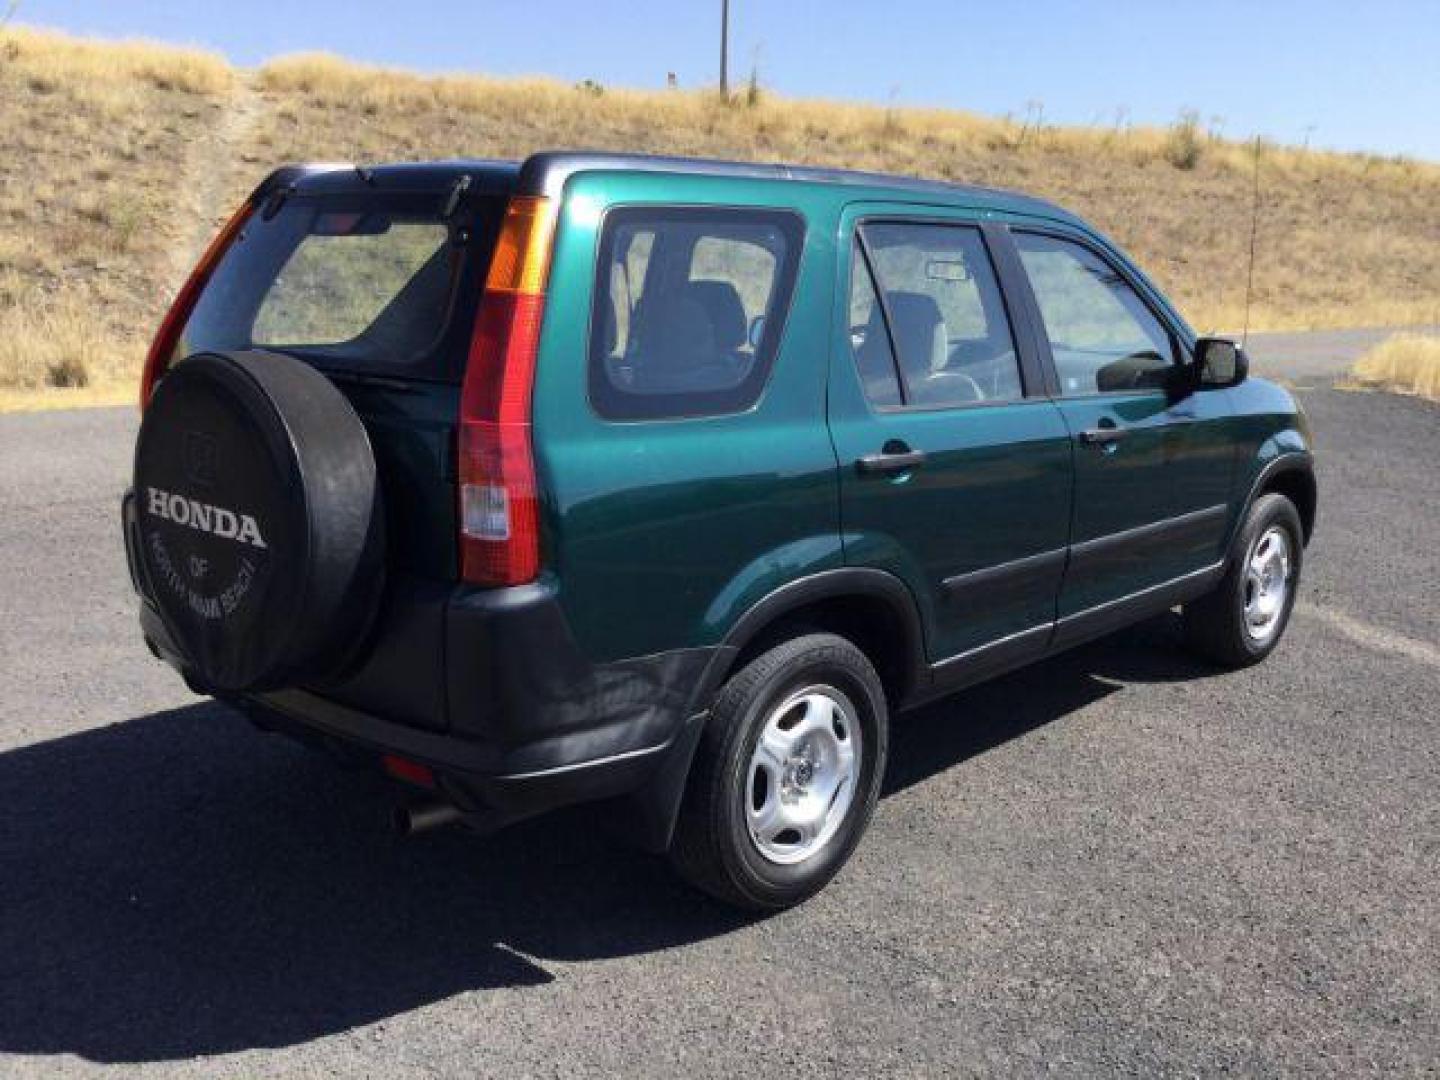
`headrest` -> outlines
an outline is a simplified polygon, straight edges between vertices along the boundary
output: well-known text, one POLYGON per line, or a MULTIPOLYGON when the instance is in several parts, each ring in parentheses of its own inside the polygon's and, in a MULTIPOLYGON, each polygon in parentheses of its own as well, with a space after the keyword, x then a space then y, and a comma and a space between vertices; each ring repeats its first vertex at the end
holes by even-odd
POLYGON ((734 350, 744 347, 748 340, 748 322, 742 300, 734 285, 726 281, 703 279, 689 282, 685 288, 685 294, 701 305, 709 317, 716 346, 724 350, 734 350))
POLYGON ((716 352, 715 337, 709 314, 701 303, 687 293, 666 298, 654 297, 640 304, 636 312, 635 329, 639 344, 651 366, 661 365, 676 368, 686 368, 713 361, 716 352))
POLYGON ((948 341, 944 321, 937 303, 931 296, 921 293, 897 291, 886 294, 886 303, 894 324, 892 328, 903 369, 921 375, 943 370, 948 364, 948 341))

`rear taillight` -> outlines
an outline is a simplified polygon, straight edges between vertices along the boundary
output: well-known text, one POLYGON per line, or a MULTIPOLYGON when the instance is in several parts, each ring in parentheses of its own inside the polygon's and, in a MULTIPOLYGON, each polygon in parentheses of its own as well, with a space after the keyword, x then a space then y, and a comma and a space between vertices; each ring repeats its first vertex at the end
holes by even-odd
POLYGON ((462 391, 458 439, 461 578, 479 585, 515 585, 534 580, 540 569, 539 513, 531 434, 531 400, 555 220, 555 205, 545 197, 515 196, 509 202, 478 311, 462 391))
POLYGON ((214 238, 181 288, 161 324, 148 352, 142 376, 140 395, 140 407, 142 411, 148 406, 156 385, 163 376, 174 358, 183 331, 203 291, 220 260, 254 212, 254 202, 248 200, 232 216, 214 238))

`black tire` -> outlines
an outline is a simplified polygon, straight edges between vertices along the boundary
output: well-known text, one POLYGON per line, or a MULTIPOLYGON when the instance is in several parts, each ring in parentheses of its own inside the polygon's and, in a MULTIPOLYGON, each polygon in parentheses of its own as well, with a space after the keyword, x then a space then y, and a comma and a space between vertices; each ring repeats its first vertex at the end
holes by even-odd
POLYGON ((888 716, 884 691, 872 664, 854 644, 834 634, 812 633, 784 642, 756 658, 728 680, 714 700, 685 792, 670 855, 675 868, 688 882, 726 903, 750 910, 775 911, 797 904, 820 890, 848 860, 869 822, 879 795, 888 749, 888 716), (782 865, 763 855, 744 818, 752 760, 760 735, 776 709, 790 696, 808 688, 833 688, 845 705, 852 706, 861 735, 852 799, 829 839, 801 861, 782 865))
POLYGON ((161 380, 139 428, 134 469, 140 568, 150 595, 193 683, 213 692, 255 691, 319 681, 340 670, 361 645, 378 607, 384 576, 384 529, 376 463, 365 428, 346 398, 322 374, 293 357, 267 353, 196 354, 179 364, 161 380))
POLYGON ((1200 655, 1222 666, 1240 668, 1260 662, 1276 648, 1285 631, 1296 599, 1304 553, 1304 538, 1301 520, 1295 506, 1284 495, 1272 492, 1261 495, 1253 504, 1237 536, 1225 576, 1213 591, 1183 607, 1183 623, 1187 644, 1200 655), (1248 627, 1245 613, 1247 596, 1252 588, 1247 579, 1247 568, 1261 540, 1274 528, 1282 529, 1288 538, 1288 572, 1283 603, 1264 637, 1257 637, 1248 627))

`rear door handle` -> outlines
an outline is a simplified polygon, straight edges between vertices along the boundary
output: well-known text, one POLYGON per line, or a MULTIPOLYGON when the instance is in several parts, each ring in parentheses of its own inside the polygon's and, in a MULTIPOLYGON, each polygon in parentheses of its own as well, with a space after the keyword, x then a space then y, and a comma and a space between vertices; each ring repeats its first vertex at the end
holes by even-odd
POLYGON ((893 473, 911 470, 922 466, 926 459, 926 452, 907 449, 903 450, 889 451, 861 456, 855 464, 861 473, 893 473))
POLYGON ((1081 442, 1088 445, 1108 445, 1116 443, 1125 437, 1126 430, 1119 427, 1101 427, 1081 431, 1078 437, 1081 442))

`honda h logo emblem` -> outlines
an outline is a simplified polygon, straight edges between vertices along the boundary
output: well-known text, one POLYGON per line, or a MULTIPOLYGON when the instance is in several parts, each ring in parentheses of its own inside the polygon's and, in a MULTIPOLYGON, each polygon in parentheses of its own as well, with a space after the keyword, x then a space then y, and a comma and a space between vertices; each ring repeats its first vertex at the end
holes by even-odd
POLYGON ((188 479, 199 485, 210 486, 215 483, 218 473, 218 446, 214 437, 207 433, 198 431, 190 431, 185 434, 182 453, 184 469, 188 479))

